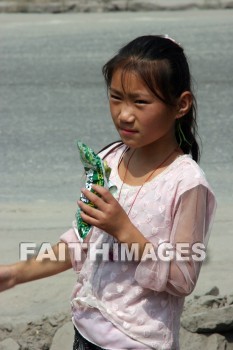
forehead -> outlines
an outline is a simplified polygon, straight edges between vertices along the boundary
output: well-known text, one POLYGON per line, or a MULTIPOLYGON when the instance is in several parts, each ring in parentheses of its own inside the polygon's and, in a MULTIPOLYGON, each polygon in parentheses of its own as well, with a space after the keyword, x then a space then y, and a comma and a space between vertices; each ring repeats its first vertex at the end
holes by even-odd
POLYGON ((132 70, 125 70, 121 68, 118 68, 113 74, 110 86, 110 89, 113 89, 122 91, 126 93, 128 92, 141 91, 146 92, 151 94, 151 92, 137 72, 132 70))

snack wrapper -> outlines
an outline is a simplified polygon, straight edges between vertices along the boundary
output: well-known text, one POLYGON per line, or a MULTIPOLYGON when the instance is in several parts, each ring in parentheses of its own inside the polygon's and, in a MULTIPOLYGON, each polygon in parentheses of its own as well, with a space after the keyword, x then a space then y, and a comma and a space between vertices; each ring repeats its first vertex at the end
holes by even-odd
MULTIPOLYGON (((85 188, 96 194, 98 194, 92 189, 92 185, 94 184, 102 186, 110 190, 113 195, 117 189, 109 180, 111 172, 111 168, 108 166, 107 162, 102 160, 94 151, 83 143, 78 141, 77 145, 80 153, 80 158, 85 170, 86 178, 85 188)), ((83 240, 87 236, 91 229, 91 226, 82 219, 80 214, 81 210, 79 207, 76 213, 76 235, 78 232, 79 239, 83 240)), ((81 193, 80 198, 81 201, 93 207, 94 207, 93 203, 91 202, 81 193)))

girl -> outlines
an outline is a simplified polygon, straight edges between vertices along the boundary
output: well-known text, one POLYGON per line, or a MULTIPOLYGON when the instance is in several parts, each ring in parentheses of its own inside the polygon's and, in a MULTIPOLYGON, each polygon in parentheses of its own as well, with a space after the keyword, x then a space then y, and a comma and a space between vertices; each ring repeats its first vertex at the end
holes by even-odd
MULTIPOLYGON (((215 209, 215 197, 201 169, 197 164, 199 157, 199 148, 196 139, 196 106, 191 87, 191 80, 187 59, 181 46, 167 36, 148 35, 137 38, 125 46, 109 61, 102 67, 108 91, 111 116, 122 141, 106 147, 100 153, 101 157, 106 159, 112 170, 110 180, 117 186, 118 191, 115 197, 106 189, 98 186, 92 186, 98 195, 91 192, 86 189, 82 189, 83 194, 95 205, 96 209, 78 201, 82 218, 93 227, 83 244, 79 239, 75 225, 60 237, 65 244, 67 253, 65 261, 56 262, 47 260, 40 262, 35 259, 0 268, 1 290, 6 289, 20 283, 52 275, 68 269, 72 266, 79 275, 72 296, 72 317, 75 329, 74 350, 87 349, 107 349, 111 350, 146 349, 168 350, 179 349, 179 324, 185 296, 192 292, 197 281, 206 246, 215 209), (76 247, 81 249, 81 260, 74 253, 74 242, 76 247), (107 256, 104 247, 110 247, 107 256)), ((58 256, 58 244, 53 250, 58 256)))

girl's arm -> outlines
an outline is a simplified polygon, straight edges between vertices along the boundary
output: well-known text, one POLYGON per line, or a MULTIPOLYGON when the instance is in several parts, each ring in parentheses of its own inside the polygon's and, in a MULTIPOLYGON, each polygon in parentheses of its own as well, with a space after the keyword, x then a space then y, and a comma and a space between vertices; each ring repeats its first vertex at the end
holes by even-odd
POLYGON ((174 211, 174 218, 172 230, 170 236, 170 241, 174 247, 173 252, 175 257, 170 261, 163 261, 159 259, 156 261, 151 260, 141 261, 138 266, 136 272, 135 277, 139 284, 146 288, 150 288, 159 292, 165 291, 177 296, 185 296, 190 294, 193 290, 196 284, 206 251, 209 235, 213 220, 216 206, 214 195, 208 188, 202 185, 198 185, 182 194, 178 201, 174 211), (203 248, 196 250, 195 244, 201 244, 203 248), (185 246, 185 252, 181 253, 180 244, 185 246), (182 254, 185 259, 181 258, 182 254))
POLYGON ((183 296, 190 294, 195 287, 202 263, 203 262, 195 258, 192 250, 194 243, 204 243, 205 250, 215 210, 215 199, 213 194, 206 186, 199 184, 180 195, 174 211, 172 229, 168 227, 170 239, 173 248, 174 258, 169 261, 165 261, 159 258, 155 259, 145 259, 144 252, 145 247, 149 248, 153 251, 157 252, 160 247, 159 240, 157 235, 149 242, 137 228, 132 223, 125 212, 109 191, 99 186, 92 186, 98 193, 100 197, 85 189, 83 191, 84 194, 98 209, 89 206, 79 201, 78 203, 82 211, 81 215, 84 221, 101 229, 112 235, 121 243, 125 243, 130 246, 134 243, 137 243, 139 250, 139 263, 136 270, 135 278, 139 284, 145 288, 152 289, 159 292, 166 291, 174 295, 183 296), (183 244, 188 245, 188 260, 180 260, 179 244, 183 244))
POLYGON ((52 247, 53 252, 56 257, 56 261, 51 261, 50 259, 46 259, 40 260, 34 257, 26 261, 22 261, 15 263, 11 265, 0 265, 0 292, 11 288, 19 284, 43 278, 54 275, 67 270, 71 268, 72 266, 69 253, 67 244, 64 243, 58 243, 52 247), (59 244, 64 244, 65 250, 65 258, 63 261, 59 261, 59 244))

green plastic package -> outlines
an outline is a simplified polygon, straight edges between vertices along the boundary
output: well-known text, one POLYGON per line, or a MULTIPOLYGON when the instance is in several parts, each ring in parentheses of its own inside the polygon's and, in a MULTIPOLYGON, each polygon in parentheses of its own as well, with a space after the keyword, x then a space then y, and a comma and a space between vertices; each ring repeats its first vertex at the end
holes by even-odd
MULTIPOLYGON (((94 151, 83 143, 78 140, 77 144, 80 154, 80 158, 85 170, 86 178, 85 187, 92 192, 97 194, 92 188, 93 184, 102 186, 110 190, 111 194, 112 193, 116 192, 116 186, 112 185, 109 180, 111 169, 107 164, 107 162, 102 160, 94 151)), ((77 229, 80 237, 83 239, 87 236, 91 229, 91 226, 82 219, 80 214, 81 210, 79 207, 76 213, 76 219, 77 229)), ((93 203, 91 202, 81 193, 80 200, 89 205, 94 207, 93 203)))

